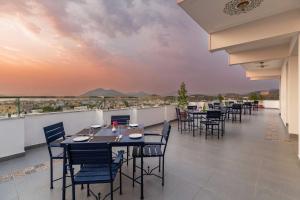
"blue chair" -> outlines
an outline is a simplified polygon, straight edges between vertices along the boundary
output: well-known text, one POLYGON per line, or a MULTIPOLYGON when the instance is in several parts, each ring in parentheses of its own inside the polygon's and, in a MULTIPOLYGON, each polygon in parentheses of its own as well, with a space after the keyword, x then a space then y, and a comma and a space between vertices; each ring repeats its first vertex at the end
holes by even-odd
POLYGON ((158 166, 155 167, 150 170, 150 168, 148 165, 148 170, 143 169, 145 175, 152 175, 162 179, 162 186, 164 186, 164 182, 165 174, 164 176, 165 170, 165 154, 168 142, 171 129, 171 127, 170 122, 165 121, 163 127, 162 134, 149 133, 145 133, 144 136, 156 136, 160 137, 160 141, 158 142, 145 142, 145 146, 143 148, 143 152, 141 152, 141 147, 135 147, 134 146, 132 155, 133 157, 133 187, 134 185, 134 181, 140 177, 135 178, 135 175, 136 167, 140 168, 140 167, 136 165, 136 158, 137 158, 141 157, 142 153, 144 158, 148 157, 152 158, 157 157, 159 158, 159 162, 158 166), (162 175, 160 175, 153 173, 154 170, 158 168, 159 173, 161 169, 161 158, 162 160, 162 175))
MULTIPOLYGON (((116 116, 111 116, 111 124, 115 121, 120 125, 129 125, 130 119, 130 115, 114 115, 116 116)), ((128 165, 130 148, 131 147, 127 146, 126 159, 127 167, 128 165)))
POLYGON ((62 122, 61 122, 43 128, 46 141, 48 147, 48 151, 50 156, 50 188, 53 189, 53 182, 59 180, 63 178, 59 178, 54 180, 53 177, 53 160, 58 160, 63 159, 63 149, 61 146, 60 141, 61 143, 64 139, 65 141, 65 134, 64 127, 62 122), (61 152, 57 153, 59 154, 54 154, 54 152, 52 150, 52 148, 61 148, 61 152))
POLYGON ((72 185, 72 199, 75 200, 75 186, 78 185, 87 184, 87 197, 91 194, 98 200, 100 200, 100 193, 96 194, 89 188, 90 184, 106 183, 110 183, 110 192, 104 196, 104 199, 110 196, 113 200, 113 192, 119 189, 122 195, 122 176, 121 171, 123 159, 123 152, 119 151, 116 157, 112 159, 112 148, 110 144, 105 143, 101 144, 87 143, 73 143, 75 144, 70 144, 66 147, 70 169, 70 173, 72 185), (119 170, 120 185, 117 188, 113 189, 113 183, 118 173, 119 170), (74 169, 75 166, 80 166, 80 169, 75 174, 74 169))
POLYGON ((130 121, 130 115, 117 115, 115 116, 111 116, 111 125, 114 121, 118 122, 119 125, 128 125, 130 121))
POLYGON ((214 102, 213 105, 213 109, 217 110, 220 109, 221 105, 222 104, 218 102, 214 102))
MULTIPOLYGON (((220 127, 222 132, 222 137, 224 132, 223 129, 223 119, 221 111, 217 110, 208 110, 206 116, 206 120, 201 122, 201 123, 205 124, 206 130, 205 135, 205 139, 207 139, 207 137, 209 129, 211 130, 211 135, 213 135, 214 131, 215 130, 219 131, 218 132, 218 140, 220 136, 220 127), (215 128, 213 127, 217 127, 217 129, 213 129, 215 128)), ((224 122, 225 124, 225 121, 224 122)))
POLYGON ((236 121, 237 119, 237 115, 239 116, 239 120, 241 123, 242 119, 242 116, 241 118, 242 114, 242 104, 233 104, 230 110, 229 109, 229 114, 231 114, 232 120, 232 121, 236 121))
POLYGON ((187 109, 190 110, 197 110, 197 105, 190 105, 192 106, 187 106, 187 109))

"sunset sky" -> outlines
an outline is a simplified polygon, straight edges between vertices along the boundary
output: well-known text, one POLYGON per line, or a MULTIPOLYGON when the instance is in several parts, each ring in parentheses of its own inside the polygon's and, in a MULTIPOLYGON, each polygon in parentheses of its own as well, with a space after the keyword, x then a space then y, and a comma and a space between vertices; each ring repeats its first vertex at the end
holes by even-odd
POLYGON ((170 94, 177 90, 181 81, 185 81, 190 92, 212 94, 231 92, 247 92, 253 90, 269 89, 278 87, 278 81, 250 81, 246 79, 245 73, 241 67, 231 67, 227 65, 227 56, 224 52, 208 53, 207 34, 176 4, 176 0, 18 0, 0 0, 0 95, 79 95, 89 90, 97 88, 111 88, 125 92, 142 91, 161 94, 170 94))

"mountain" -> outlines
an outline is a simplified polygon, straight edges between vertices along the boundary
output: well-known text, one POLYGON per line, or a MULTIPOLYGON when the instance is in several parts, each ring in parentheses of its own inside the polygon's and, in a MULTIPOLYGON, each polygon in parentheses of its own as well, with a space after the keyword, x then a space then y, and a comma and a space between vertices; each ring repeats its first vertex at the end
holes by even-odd
POLYGON ((97 88, 97 89, 92 90, 85 93, 80 96, 97 96, 114 97, 128 97, 126 96, 135 97, 141 97, 148 96, 150 95, 146 93, 141 91, 141 92, 124 93, 122 92, 110 89, 97 88))
POLYGON ((91 90, 81 95, 82 96, 100 96, 111 97, 115 97, 126 96, 126 95, 118 91, 110 89, 96 88, 98 89, 91 90))

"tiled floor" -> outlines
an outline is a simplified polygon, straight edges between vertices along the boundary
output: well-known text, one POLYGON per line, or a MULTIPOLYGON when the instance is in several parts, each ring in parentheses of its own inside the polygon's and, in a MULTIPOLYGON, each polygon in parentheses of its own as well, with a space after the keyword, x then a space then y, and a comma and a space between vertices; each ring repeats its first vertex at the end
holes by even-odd
MULTIPOLYGON (((300 196, 300 163, 297 158, 297 141, 288 139, 278 113, 275 109, 256 112, 253 116, 245 115, 242 123, 227 121, 225 137, 218 141, 216 137, 209 137, 206 141, 203 135, 194 137, 189 133, 180 134, 177 130, 177 124, 173 123, 171 136, 166 157, 166 185, 162 187, 159 179, 152 177, 145 177, 145 199, 162 200, 237 200, 298 200, 300 196)), ((23 157, 0 163, 0 199, 7 200, 36 200, 61 199, 61 183, 56 181, 54 190, 49 190, 49 172, 48 153, 45 146, 28 151, 23 157)), ((139 199, 139 186, 132 188, 130 181, 124 178, 123 187, 124 185, 123 195, 119 196, 116 191, 114 199, 127 200, 139 199)), ((94 185, 92 189, 98 192, 106 193, 109 189, 108 185, 94 185)), ((81 191, 78 186, 77 191, 77 199, 93 199, 92 197, 87 198, 85 190, 81 191)), ((57 176, 61 175, 61 163, 57 162, 55 166, 57 176)), ((125 172, 131 173, 131 162, 129 167, 123 166, 125 172)), ((71 199, 70 189, 67 189, 67 199, 71 199)), ((152 164, 157 160, 149 160, 146 164, 152 164)), ((151 129, 160 129, 160 127, 154 127, 151 129)))

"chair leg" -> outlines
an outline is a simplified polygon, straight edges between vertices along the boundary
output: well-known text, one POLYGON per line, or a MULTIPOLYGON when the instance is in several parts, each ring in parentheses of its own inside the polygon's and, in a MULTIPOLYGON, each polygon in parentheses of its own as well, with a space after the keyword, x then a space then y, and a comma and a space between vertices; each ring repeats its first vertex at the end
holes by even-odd
POLYGON ((220 127, 219 123, 218 126, 218 139, 219 139, 220 127))
POLYGON ((75 198, 75 184, 72 183, 72 200, 75 200, 76 196, 75 198))
POLYGON ((161 170, 161 157, 159 157, 159 173, 161 170))
POLYGON ((90 188, 88 183, 87 186, 87 196, 90 196, 90 188))
POLYGON ((207 123, 206 125, 205 138, 206 140, 207 138, 208 127, 207 123))
POLYGON ((126 154, 127 158, 127 161, 126 162, 128 167, 129 161, 129 156, 130 148, 131 147, 127 146, 127 156, 126 154))
POLYGON ((132 181, 132 185, 134 188, 135 180, 135 170, 136 158, 133 158, 133 170, 132 181))
POLYGON ((163 155, 162 162, 162 186, 164 186, 165 174, 164 175, 165 168, 164 170, 165 166, 165 159, 163 155))
POLYGON ((182 122, 180 122, 180 131, 182 135, 182 129, 183 131, 182 126, 182 122))
POLYGON ((113 200, 113 181, 111 181, 110 184, 110 192, 111 194, 110 193, 111 199, 112 200, 113 200))
POLYGON ((120 187, 119 185, 120 189, 120 195, 122 195, 122 166, 120 166, 120 168, 119 175, 120 173, 119 177, 120 181, 119 179, 120 183, 120 187))
POLYGON ((54 159, 50 158, 50 189, 53 189, 53 160, 54 159))

